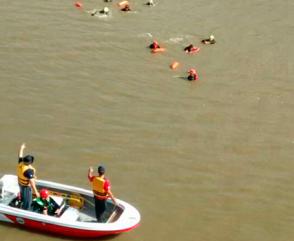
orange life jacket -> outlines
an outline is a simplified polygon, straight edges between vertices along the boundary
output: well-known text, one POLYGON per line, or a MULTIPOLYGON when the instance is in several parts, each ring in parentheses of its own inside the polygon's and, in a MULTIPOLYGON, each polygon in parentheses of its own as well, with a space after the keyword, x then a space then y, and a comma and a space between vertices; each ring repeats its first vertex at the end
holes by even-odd
POLYGON ((34 172, 34 178, 36 178, 35 174, 36 172, 35 168, 34 168, 30 165, 26 165, 22 162, 18 164, 17 169, 18 183, 23 186, 29 186, 29 180, 28 178, 24 176, 25 171, 29 169, 32 169, 34 172))
POLYGON ((104 189, 105 179, 101 177, 95 176, 97 177, 94 177, 92 182, 93 192, 96 198, 101 199, 106 199, 108 198, 107 191, 104 189))

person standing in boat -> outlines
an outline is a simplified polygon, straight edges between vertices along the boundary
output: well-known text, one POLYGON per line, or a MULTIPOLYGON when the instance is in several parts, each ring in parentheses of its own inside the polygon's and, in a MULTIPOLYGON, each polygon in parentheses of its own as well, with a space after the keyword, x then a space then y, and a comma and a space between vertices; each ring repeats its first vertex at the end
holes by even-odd
POLYGON ((31 207, 32 201, 32 190, 37 197, 39 197, 40 196, 35 183, 36 175, 36 171, 32 164, 34 160, 34 157, 30 155, 23 156, 24 150, 26 147, 25 143, 23 143, 20 148, 19 153, 19 157, 17 169, 18 183, 20 188, 20 192, 22 204, 22 208, 28 211, 31 207))
POLYGON ((115 206, 116 205, 117 205, 116 201, 110 189, 111 189, 111 185, 109 180, 105 177, 105 169, 103 166, 99 166, 98 169, 98 176, 93 175, 93 168, 91 167, 89 168, 88 173, 88 178, 91 183, 92 183, 92 187, 95 201, 95 209, 96 217, 98 222, 102 222, 103 220, 103 213, 105 212, 106 208, 106 199, 111 198, 115 206))

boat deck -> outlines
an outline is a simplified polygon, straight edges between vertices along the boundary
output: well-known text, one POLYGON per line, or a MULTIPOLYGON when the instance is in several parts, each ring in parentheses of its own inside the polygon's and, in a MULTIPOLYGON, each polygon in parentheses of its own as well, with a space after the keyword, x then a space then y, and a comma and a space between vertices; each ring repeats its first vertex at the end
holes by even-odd
MULTIPOLYGON (((66 220, 85 222, 97 222, 94 212, 94 208, 90 210, 87 208, 83 208, 79 209, 74 207, 70 207, 67 203, 59 219, 66 220)), ((114 222, 119 218, 123 211, 124 210, 120 207, 114 207, 112 203, 111 202, 107 202, 107 208, 103 216, 103 222, 105 223, 109 223, 114 222)), ((20 206, 20 202, 19 202, 17 197, 14 193, 8 192, 6 192, 5 195, 0 197, 0 204, 8 205, 12 207, 19 208, 20 206)))
MULTIPOLYGON (((58 218, 65 220, 84 222, 97 222, 95 214, 95 210, 94 199, 92 196, 77 194, 79 193, 68 193, 66 192, 60 193, 60 190, 52 188, 48 191, 54 195, 58 194, 57 198, 62 199, 62 202, 66 205, 63 205, 61 214, 58 218)), ((2 204, 16 208, 20 208, 21 204, 18 198, 19 189, 18 185, 9 182, 5 182, 5 186, 3 181, 3 179, 0 183, 0 204, 2 204)), ((123 207, 119 206, 114 206, 111 200, 106 201, 106 210, 102 218, 104 223, 108 223, 115 222, 120 217, 123 212, 123 207)), ((37 185, 38 190, 44 187, 42 186, 43 185, 37 185)), ((50 189, 46 187, 45 188, 50 189)))

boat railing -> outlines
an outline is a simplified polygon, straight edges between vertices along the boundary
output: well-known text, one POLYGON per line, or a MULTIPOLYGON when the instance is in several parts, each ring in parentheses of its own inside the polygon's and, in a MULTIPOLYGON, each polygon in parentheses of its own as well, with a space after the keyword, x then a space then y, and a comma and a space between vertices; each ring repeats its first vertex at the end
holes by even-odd
POLYGON ((111 223, 116 221, 121 215, 123 213, 123 209, 119 206, 116 206, 113 210, 112 212, 106 221, 107 223, 111 223))

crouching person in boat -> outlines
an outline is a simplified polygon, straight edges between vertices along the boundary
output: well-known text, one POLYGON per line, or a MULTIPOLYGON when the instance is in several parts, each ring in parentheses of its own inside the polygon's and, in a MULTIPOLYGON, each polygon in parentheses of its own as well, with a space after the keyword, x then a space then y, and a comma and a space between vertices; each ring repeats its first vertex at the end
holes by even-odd
POLYGON ((105 177, 105 169, 103 166, 99 166, 98 169, 98 176, 93 175, 93 168, 91 167, 89 168, 88 173, 88 178, 91 183, 92 183, 92 187, 95 201, 95 209, 96 217, 98 222, 103 222, 103 213, 105 212, 106 208, 106 202, 108 198, 111 198, 115 206, 117 205, 116 201, 110 189, 111 189, 111 185, 109 180, 105 177))
POLYGON ((50 198, 49 191, 46 189, 41 189, 40 192, 40 197, 34 199, 32 205, 33 211, 47 215, 54 216, 59 216, 60 214, 61 207, 55 201, 51 196, 50 198))
POLYGON ((36 177, 36 171, 32 164, 34 161, 34 157, 30 155, 28 155, 24 156, 24 150, 26 147, 25 143, 23 143, 20 148, 19 153, 19 157, 17 169, 18 182, 20 189, 21 207, 26 210, 28 210, 31 208, 32 200, 32 192, 34 192, 37 197, 39 197, 39 193, 36 187, 35 181, 36 177))

